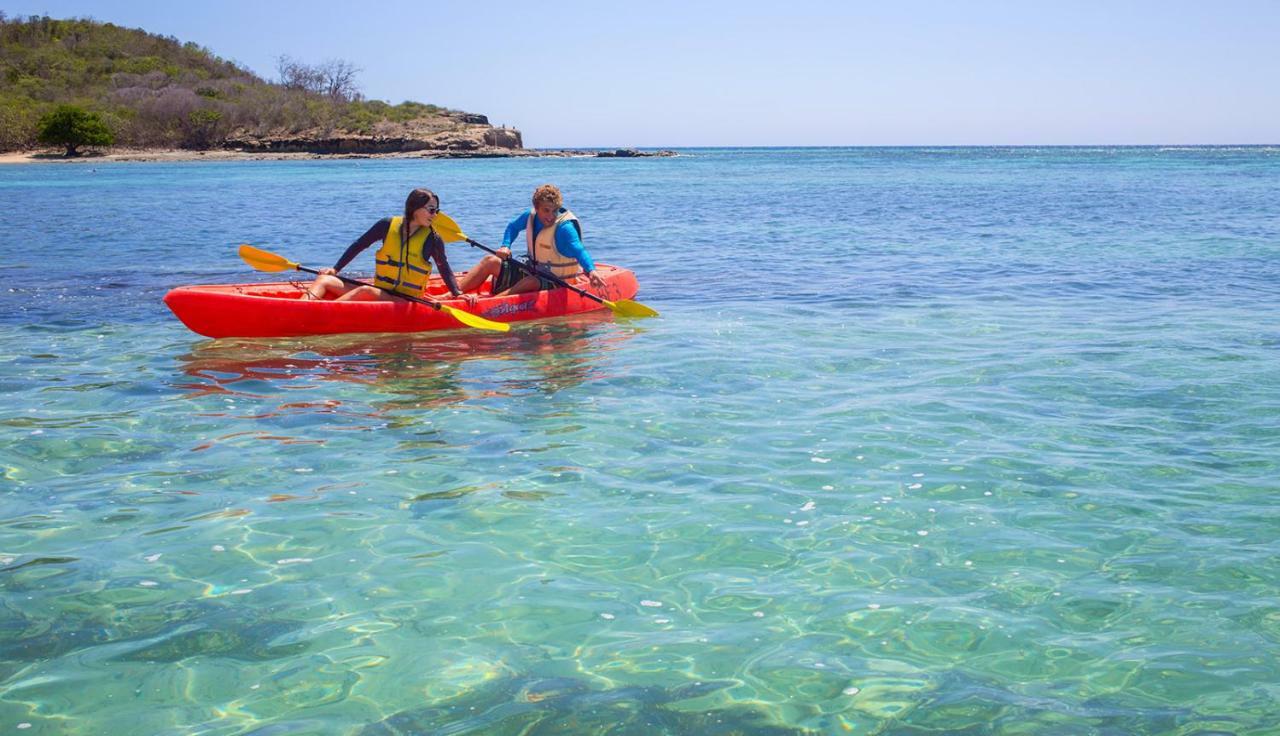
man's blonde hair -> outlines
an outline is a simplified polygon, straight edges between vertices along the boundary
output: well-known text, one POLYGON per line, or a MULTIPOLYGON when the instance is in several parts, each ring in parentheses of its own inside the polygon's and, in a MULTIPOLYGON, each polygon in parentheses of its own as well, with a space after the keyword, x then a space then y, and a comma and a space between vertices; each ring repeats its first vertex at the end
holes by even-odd
POLYGON ((554 184, 544 184, 535 189, 532 198, 532 203, 535 208, 541 203, 547 203, 551 204, 557 209, 561 208, 563 200, 561 192, 554 184))

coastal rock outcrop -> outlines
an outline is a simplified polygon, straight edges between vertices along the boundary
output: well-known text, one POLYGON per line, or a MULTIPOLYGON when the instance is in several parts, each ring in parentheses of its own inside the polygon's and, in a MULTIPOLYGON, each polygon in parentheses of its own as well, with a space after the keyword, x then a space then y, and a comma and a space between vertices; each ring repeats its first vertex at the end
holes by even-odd
MULTIPOLYGON (((523 149, 522 136, 518 130, 510 128, 496 129, 486 123, 459 124, 446 129, 380 125, 370 134, 311 131, 299 134, 258 136, 242 135, 228 139, 223 148, 250 153, 297 153, 363 155, 424 152, 487 154, 497 155, 523 149)), ((457 117, 486 119, 479 115, 461 114, 457 117)))
POLYGON ((515 129, 503 127, 495 129, 491 128, 484 134, 484 141, 486 145, 507 149, 519 149, 523 148, 521 132, 515 129))
POLYGON ((632 148, 620 149, 600 151, 596 152, 596 157, 612 157, 621 158, 644 157, 669 157, 678 155, 675 151, 667 150, 651 151, 642 151, 632 148))

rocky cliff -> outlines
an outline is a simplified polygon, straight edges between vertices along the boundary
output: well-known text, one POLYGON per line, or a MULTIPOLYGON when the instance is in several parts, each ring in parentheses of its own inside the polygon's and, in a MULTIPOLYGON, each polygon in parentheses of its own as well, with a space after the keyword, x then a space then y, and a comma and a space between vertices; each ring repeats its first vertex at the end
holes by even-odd
POLYGON ((401 123, 379 122, 369 134, 316 129, 291 134, 259 136, 242 135, 229 138, 223 148, 253 153, 379 154, 423 152, 442 152, 501 155, 524 149, 520 131, 513 128, 495 128, 490 125, 486 116, 471 113, 449 112, 438 118, 401 123))

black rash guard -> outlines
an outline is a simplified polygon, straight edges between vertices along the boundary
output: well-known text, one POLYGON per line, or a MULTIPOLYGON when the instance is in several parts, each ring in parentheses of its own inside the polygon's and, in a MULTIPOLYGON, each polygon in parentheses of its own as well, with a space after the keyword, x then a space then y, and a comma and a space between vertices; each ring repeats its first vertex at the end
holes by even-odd
MULTIPOLYGON (((375 242, 380 243, 385 239, 390 229, 391 217, 380 220, 349 246, 333 267, 335 271, 340 271, 358 255, 375 242)), ((424 260, 429 258, 435 262, 442 278, 453 296, 457 296, 461 293, 446 255, 444 243, 438 234, 433 231, 424 245, 424 260)))

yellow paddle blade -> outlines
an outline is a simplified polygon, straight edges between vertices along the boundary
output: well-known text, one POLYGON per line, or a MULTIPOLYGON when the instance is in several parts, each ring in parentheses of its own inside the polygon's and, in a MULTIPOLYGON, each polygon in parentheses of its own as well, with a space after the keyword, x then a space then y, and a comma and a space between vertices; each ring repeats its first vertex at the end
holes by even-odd
POLYGON ((501 332, 506 332, 510 330, 510 325, 506 323, 501 323, 489 320, 474 314, 441 303, 440 308, 463 324, 471 327, 501 332))
POLYGON ((297 269, 298 263, 289 261, 278 255, 243 243, 239 248, 239 256, 255 269, 267 272, 276 272, 297 269))
POLYGON ((630 300, 622 300, 615 302, 605 300, 605 304, 618 316, 633 318, 653 317, 660 316, 657 311, 641 303, 630 300))
POLYGON ((467 241, 467 236, 462 232, 460 227, 454 219, 442 212, 438 212, 432 221, 431 227, 442 239, 446 243, 463 241, 467 241))

